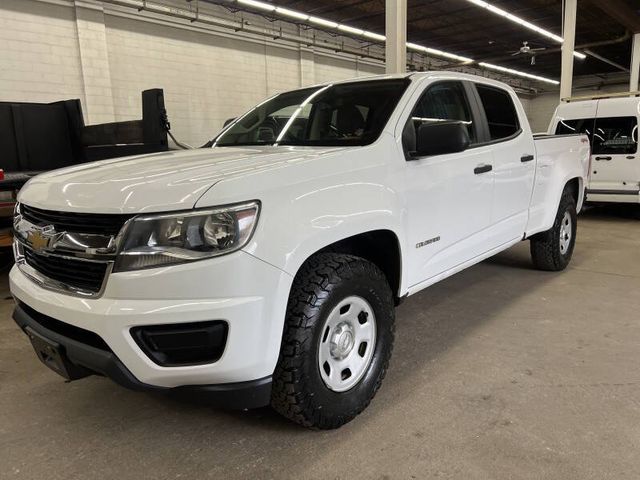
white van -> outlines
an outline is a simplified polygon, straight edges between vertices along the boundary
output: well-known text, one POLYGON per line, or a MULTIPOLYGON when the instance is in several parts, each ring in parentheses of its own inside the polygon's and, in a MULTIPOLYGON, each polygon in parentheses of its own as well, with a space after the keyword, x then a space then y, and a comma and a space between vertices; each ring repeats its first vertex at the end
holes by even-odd
MULTIPOLYGON (((638 145, 638 121, 640 114, 640 98, 626 96, 622 98, 610 98, 584 97, 572 99, 567 103, 563 103, 558 106, 550 123, 548 133, 553 134, 583 133, 588 135, 591 142, 591 151, 590 173, 587 188, 587 201, 594 202, 640 203, 640 155, 637 151, 638 145)), ((613 94, 617 97, 623 94, 613 94)))

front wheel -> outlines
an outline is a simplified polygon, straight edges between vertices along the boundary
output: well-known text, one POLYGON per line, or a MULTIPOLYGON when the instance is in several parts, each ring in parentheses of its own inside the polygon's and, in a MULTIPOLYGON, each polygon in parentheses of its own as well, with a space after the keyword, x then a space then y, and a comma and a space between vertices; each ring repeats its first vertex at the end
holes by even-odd
POLYGON ((362 258, 350 255, 326 253, 315 255, 306 262, 295 277, 288 305, 280 356, 274 375, 272 395, 272 407, 286 417, 303 426, 322 429, 336 428, 348 422, 366 408, 379 388, 388 366, 394 339, 394 310, 393 297, 385 275, 376 265, 362 258))
POLYGON ((552 271, 557 271, 564 270, 570 262, 573 252, 575 244, 577 228, 577 216, 575 199, 570 191, 566 190, 562 196, 553 227, 547 231, 537 234, 530 239, 530 249, 533 262, 536 267, 541 270, 552 271))

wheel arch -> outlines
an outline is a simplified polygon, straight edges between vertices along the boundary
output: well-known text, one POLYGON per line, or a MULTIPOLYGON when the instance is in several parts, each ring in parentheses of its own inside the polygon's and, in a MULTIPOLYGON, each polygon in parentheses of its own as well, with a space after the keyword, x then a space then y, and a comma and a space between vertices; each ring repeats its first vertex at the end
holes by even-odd
POLYGON ((576 210, 579 212, 581 209, 584 199, 584 183, 582 178, 577 176, 568 180, 565 184, 563 191, 570 191, 576 203, 576 210))
POLYGON ((349 236, 335 241, 309 254, 299 267, 297 273, 308 259, 320 253, 330 253, 349 254, 363 258, 375 264, 384 274, 388 281, 396 303, 399 303, 402 297, 402 252, 400 240, 394 231, 385 229, 367 231, 349 236))
POLYGON ((553 188, 547 188, 547 193, 541 202, 530 205, 530 218, 525 232, 524 239, 529 238, 538 233, 547 231, 553 224, 562 196, 565 191, 570 191, 576 203, 576 211, 580 212, 584 202, 585 196, 585 191, 584 178, 576 175, 569 175, 564 179, 558 181, 553 188))

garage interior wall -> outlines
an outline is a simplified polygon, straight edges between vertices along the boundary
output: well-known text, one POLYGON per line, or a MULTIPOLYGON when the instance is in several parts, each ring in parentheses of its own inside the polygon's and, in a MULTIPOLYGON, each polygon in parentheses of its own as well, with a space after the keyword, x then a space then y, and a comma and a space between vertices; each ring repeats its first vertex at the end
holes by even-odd
POLYGON ((129 14, 113 11, 94 1, 32 0, 1 0, 0 6, 0 100, 7 101, 47 102, 80 97, 87 124, 137 119, 141 117, 141 90, 158 87, 164 89, 166 106, 174 134, 182 141, 198 146, 214 136, 221 128, 225 119, 236 116, 266 97, 280 91, 332 80, 383 73, 384 65, 351 57, 327 54, 312 49, 279 45, 269 40, 244 38, 239 34, 217 32, 175 22, 146 18, 134 11, 129 14))

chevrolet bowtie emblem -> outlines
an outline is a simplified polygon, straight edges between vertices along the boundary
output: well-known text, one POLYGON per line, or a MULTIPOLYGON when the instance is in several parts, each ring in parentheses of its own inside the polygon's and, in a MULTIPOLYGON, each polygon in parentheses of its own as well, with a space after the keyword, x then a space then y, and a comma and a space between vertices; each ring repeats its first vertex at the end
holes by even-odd
POLYGON ((40 252, 46 250, 50 247, 51 242, 54 237, 54 232, 52 227, 46 227, 42 229, 37 229, 29 231, 27 235, 27 240, 32 249, 36 252, 40 252))

